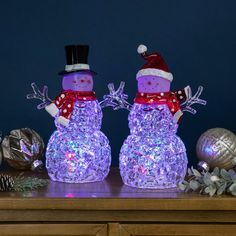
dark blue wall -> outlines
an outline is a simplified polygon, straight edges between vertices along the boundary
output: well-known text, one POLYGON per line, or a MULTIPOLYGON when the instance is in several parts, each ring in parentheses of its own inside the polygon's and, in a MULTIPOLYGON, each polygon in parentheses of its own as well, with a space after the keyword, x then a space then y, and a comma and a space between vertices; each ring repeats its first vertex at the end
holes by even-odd
MULTIPOLYGON (((235 117, 235 90, 236 85, 235 68, 236 44, 236 1, 207 0, 191 1, 187 0, 177 1, 153 1, 129 1, 125 0, 115 1, 74 1, 70 0, 64 1, 49 0, 51 1, 9 1, 0 2, 0 34, 1 104, 1 128, 4 136, 12 129, 23 127, 31 127, 40 133, 46 142, 55 128, 51 117, 44 111, 36 111, 36 102, 26 100, 25 95, 31 91, 30 84, 34 80, 40 85, 48 84, 51 98, 58 94, 61 88, 61 79, 57 76, 57 72, 64 68, 65 62, 63 45, 74 43, 85 43, 91 46, 89 61, 93 69, 100 74, 95 80, 95 90, 99 99, 107 92, 107 82, 114 82, 117 86, 121 80, 126 81, 126 91, 130 96, 131 102, 137 91, 135 75, 143 63, 136 51, 138 44, 145 43, 151 51, 158 51, 164 56, 174 76, 172 89, 181 88, 189 84, 195 91, 198 85, 203 85, 205 89, 203 96, 208 102, 207 107, 197 106, 199 113, 195 116, 186 113, 178 133, 186 144, 191 165, 196 162, 195 149, 196 142, 201 133, 210 127, 224 127, 236 132, 235 117)), ((108 108, 104 111, 103 130, 110 140, 113 152, 113 164, 118 166, 118 153, 123 141, 129 133, 127 120, 128 112, 123 110, 115 112, 108 108)))

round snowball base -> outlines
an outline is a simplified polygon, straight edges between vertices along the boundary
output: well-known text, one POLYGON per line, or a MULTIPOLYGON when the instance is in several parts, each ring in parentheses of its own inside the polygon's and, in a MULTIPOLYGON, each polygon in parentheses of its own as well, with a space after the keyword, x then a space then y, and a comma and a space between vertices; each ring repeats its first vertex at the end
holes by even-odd
POLYGON ((126 185, 138 188, 151 189, 164 189, 177 187, 179 183, 183 181, 187 170, 187 164, 188 162, 184 144, 179 137, 175 135, 163 137, 145 137, 133 135, 129 135, 122 146, 119 159, 120 161, 120 173, 124 183, 126 185))
POLYGON ((46 154, 46 167, 48 171, 48 174, 53 181, 56 181, 70 183, 84 183, 101 181, 105 179, 109 172, 111 161, 111 151, 108 140, 104 134, 100 131, 96 131, 92 134, 81 134, 77 132, 65 132, 55 131, 51 137, 48 144, 46 154))
POLYGON ((141 183, 140 185, 138 180, 134 182, 127 182, 123 179, 124 184, 130 187, 142 189, 160 189, 158 190, 167 189, 172 189, 170 188, 174 189, 177 188, 177 185, 172 183, 169 183, 161 185, 156 185, 152 183, 150 184, 144 185, 141 183))
POLYGON ((72 178, 66 177, 61 178, 56 176, 54 175, 56 174, 49 174, 50 179, 57 182, 72 183, 72 184, 81 183, 81 184, 84 183, 89 183, 102 181, 108 176, 103 176, 102 178, 98 178, 101 176, 96 175, 96 174, 80 180, 80 179, 75 178, 71 177, 72 178))

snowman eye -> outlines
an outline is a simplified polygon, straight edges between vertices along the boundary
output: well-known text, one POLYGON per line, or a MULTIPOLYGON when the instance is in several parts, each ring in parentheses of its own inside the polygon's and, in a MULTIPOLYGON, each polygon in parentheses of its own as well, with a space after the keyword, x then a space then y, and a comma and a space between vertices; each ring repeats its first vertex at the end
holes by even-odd
POLYGON ((152 84, 151 81, 148 81, 147 84, 150 85, 152 84))
POLYGON ((84 82, 83 78, 82 80, 80 80, 81 83, 85 83, 84 82))
POLYGON ((74 80, 71 82, 76 83, 76 81, 74 80))

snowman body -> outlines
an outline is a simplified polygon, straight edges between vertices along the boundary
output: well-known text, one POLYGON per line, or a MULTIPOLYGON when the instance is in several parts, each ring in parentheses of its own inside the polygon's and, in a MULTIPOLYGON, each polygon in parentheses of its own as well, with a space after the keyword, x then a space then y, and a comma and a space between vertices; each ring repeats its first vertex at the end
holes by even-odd
POLYGON ((171 114, 167 105, 153 105, 139 104, 135 103, 133 106, 129 115, 129 122, 130 134, 124 142, 121 149, 119 158, 120 164, 120 172, 124 183, 129 186, 141 188, 156 188, 160 189, 176 187, 178 183, 182 182, 186 173, 187 165, 188 161, 187 160, 186 150, 184 144, 176 134, 178 125, 171 114))
MULTIPOLYGON (((111 162, 111 149, 107 137, 100 131, 102 122, 102 110, 96 98, 90 99, 82 94, 92 90, 93 79, 89 74, 83 73, 74 73, 64 76, 63 83, 64 92, 55 99, 53 103, 48 106, 54 107, 60 104, 58 107, 59 112, 55 116, 55 123, 57 130, 52 135, 49 141, 46 152, 46 166, 49 175, 52 180, 56 181, 72 183, 83 183, 103 180, 108 174, 111 162), (71 97, 76 97, 79 93, 79 98, 74 99, 70 115, 67 111, 65 107, 71 107, 71 97), (69 91, 71 95, 67 98, 67 92, 69 91), (65 114, 63 117, 63 111, 65 114), (65 120, 67 121, 65 126, 65 120)), ((50 109, 46 109, 50 114, 50 109)))
POLYGON ((130 134, 124 142, 121 148, 119 158, 120 172, 124 183, 130 186, 140 188, 149 188, 160 189, 176 187, 178 183, 182 182, 185 176, 188 162, 185 147, 183 142, 176 134, 178 128, 178 124, 171 111, 169 103, 172 102, 173 108, 177 109, 175 106, 177 98, 174 93, 169 92, 170 82, 158 76, 149 76, 145 75, 138 78, 138 85, 139 97, 135 99, 135 103, 132 107, 128 118, 129 122, 130 134), (169 102, 164 99, 165 96, 172 98, 169 102))

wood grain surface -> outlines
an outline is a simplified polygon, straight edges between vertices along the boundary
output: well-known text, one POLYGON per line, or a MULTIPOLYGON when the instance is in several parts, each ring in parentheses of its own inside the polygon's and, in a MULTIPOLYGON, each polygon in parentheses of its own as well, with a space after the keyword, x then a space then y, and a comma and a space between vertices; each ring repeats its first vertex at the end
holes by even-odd
MULTIPOLYGON (((50 181, 47 187, 36 191, 24 193, 8 192, 0 193, 0 235, 10 236, 11 235, 30 235, 34 236, 39 235, 60 235, 125 236, 151 236, 190 235, 194 236, 201 235, 218 235, 216 236, 236 235, 236 198, 226 195, 219 197, 212 197, 195 194, 183 193, 177 189, 157 190, 146 190, 133 188, 123 185, 118 169, 112 169, 106 181, 87 184, 68 184, 50 181)), ((46 172, 41 173, 25 172, 24 176, 37 176, 41 178, 48 178, 46 172)), ((12 172, 8 170, 4 172, 13 175, 18 175, 20 172, 12 172)))
MULTIPOLYGON (((45 188, 40 190, 26 193, 16 193, 14 192, 0 193, 0 210, 14 209, 37 210, 48 210, 52 209, 63 210, 146 210, 217 210, 236 210, 236 198, 230 196, 214 197, 204 196, 194 193, 184 193, 177 189, 157 190, 146 190, 133 188, 123 185, 118 169, 112 169, 107 179, 101 182, 81 184, 70 184, 50 181, 49 185, 45 188)), ((35 174, 31 172, 26 172, 25 175, 31 175, 33 174, 42 178, 48 178, 46 172, 38 174, 35 174)), ((12 173, 17 175, 17 171, 12 173)))

